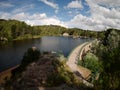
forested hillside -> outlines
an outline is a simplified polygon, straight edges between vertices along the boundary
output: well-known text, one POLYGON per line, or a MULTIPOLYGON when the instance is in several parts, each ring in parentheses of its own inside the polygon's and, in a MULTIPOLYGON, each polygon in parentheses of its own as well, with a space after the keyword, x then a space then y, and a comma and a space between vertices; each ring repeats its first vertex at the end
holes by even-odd
POLYGON ((25 22, 21 22, 16 20, 5 20, 1 19, 0 22, 0 38, 3 39, 11 40, 21 38, 27 38, 31 37, 36 34, 36 35, 40 34, 40 30, 37 31, 36 29, 36 33, 34 29, 33 31, 33 29, 29 24, 28 26, 25 22))
POLYGON ((33 38, 37 38, 43 36, 60 36, 64 33, 66 32, 67 33, 70 35, 78 36, 91 37, 103 37, 103 33, 105 32, 99 32, 99 33, 94 31, 84 30, 76 28, 67 28, 55 25, 50 25, 36 26, 32 26, 28 25, 24 22, 16 20, 8 20, 0 19, 0 40, 7 40, 9 41, 22 39, 33 38))

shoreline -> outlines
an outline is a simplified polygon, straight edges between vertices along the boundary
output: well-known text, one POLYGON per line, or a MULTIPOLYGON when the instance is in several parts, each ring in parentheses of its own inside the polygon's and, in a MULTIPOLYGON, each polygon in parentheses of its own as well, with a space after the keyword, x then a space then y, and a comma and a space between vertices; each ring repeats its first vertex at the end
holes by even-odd
POLYGON ((11 67, 5 70, 0 72, 0 76, 4 73, 8 71, 10 71, 18 67, 20 65, 16 65, 16 66, 11 67))
POLYGON ((11 71, 18 67, 19 67, 19 65, 15 65, 17 66, 14 66, 4 71, 0 72, 0 85, 3 83, 5 83, 6 78, 7 80, 10 79, 11 75, 12 75, 11 71))

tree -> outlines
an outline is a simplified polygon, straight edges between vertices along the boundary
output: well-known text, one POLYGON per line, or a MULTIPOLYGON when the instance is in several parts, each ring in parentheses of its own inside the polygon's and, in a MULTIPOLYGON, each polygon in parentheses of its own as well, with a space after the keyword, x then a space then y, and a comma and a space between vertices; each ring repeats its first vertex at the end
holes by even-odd
POLYGON ((115 90, 120 89, 120 44, 119 33, 116 32, 118 31, 111 29, 113 30, 109 29, 111 30, 106 31, 105 36, 105 38, 104 38, 102 43, 99 44, 99 49, 98 46, 96 50, 97 55, 102 62, 103 67, 103 71, 101 72, 100 77, 97 83, 96 87, 100 85, 101 89, 106 90, 115 90), (99 53, 100 52, 102 53, 99 53))
POLYGON ((101 64, 98 60, 98 59, 95 55, 91 53, 87 53, 87 54, 88 55, 84 56, 82 65, 87 68, 89 69, 94 73, 99 72, 101 69, 101 64))
POLYGON ((38 59, 40 55, 40 51, 38 50, 37 49, 37 48, 33 47, 34 48, 30 48, 26 51, 28 52, 25 52, 25 53, 22 60, 21 65, 22 66, 24 67, 30 63, 37 60, 38 59))
POLYGON ((11 27, 11 31, 13 39, 15 39, 17 37, 16 34, 16 25, 12 25, 11 27))
POLYGON ((120 37, 118 33, 114 30, 112 30, 108 36, 107 39, 108 46, 111 48, 115 48, 119 46, 118 45, 120 41, 120 37))

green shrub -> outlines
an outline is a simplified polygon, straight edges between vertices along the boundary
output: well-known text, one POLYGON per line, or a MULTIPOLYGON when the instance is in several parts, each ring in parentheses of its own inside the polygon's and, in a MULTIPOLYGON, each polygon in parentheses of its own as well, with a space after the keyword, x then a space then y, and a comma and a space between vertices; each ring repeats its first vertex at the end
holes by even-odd
POLYGON ((26 51, 21 62, 20 66, 13 70, 12 71, 12 77, 19 77, 21 72, 26 69, 25 68, 25 67, 32 62, 38 60, 38 59, 40 55, 40 51, 35 48, 29 48, 27 51, 27 53, 26 51))
POLYGON ((28 52, 25 52, 25 53, 22 60, 21 65, 22 66, 24 67, 25 66, 32 62, 37 60, 38 59, 40 55, 40 51, 35 48, 30 48, 26 51, 28 52))
POLYGON ((54 67, 54 72, 50 75, 48 77, 46 81, 48 86, 56 86, 66 83, 66 84, 70 84, 71 85, 73 83, 74 77, 73 73, 72 73, 67 70, 66 69, 64 65, 64 61, 61 61, 57 59, 53 59, 55 60, 52 60, 52 64, 54 67))
POLYGON ((93 54, 91 53, 87 53, 87 55, 83 58, 83 62, 82 65, 87 68, 91 70, 92 70, 93 73, 100 72, 98 71, 102 69, 100 69, 101 67, 100 62, 99 62, 97 57, 93 54))

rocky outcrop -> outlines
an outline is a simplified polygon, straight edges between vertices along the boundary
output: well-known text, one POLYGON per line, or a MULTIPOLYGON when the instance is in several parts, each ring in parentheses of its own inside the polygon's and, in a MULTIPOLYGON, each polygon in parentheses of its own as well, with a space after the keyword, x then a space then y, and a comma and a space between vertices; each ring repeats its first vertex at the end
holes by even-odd
POLYGON ((8 39, 4 37, 0 37, 0 41, 8 41, 8 39))
POLYGON ((45 85, 46 83, 47 76, 52 72, 54 68, 53 68, 52 64, 51 60, 52 62, 53 56, 49 55, 45 56, 44 54, 44 56, 40 58, 41 59, 36 62, 34 62, 27 66, 26 70, 23 72, 22 71, 22 76, 16 80, 15 81, 13 84, 13 85, 15 89, 15 90, 19 88, 21 88, 20 90, 24 89, 25 88, 39 87, 45 85))

